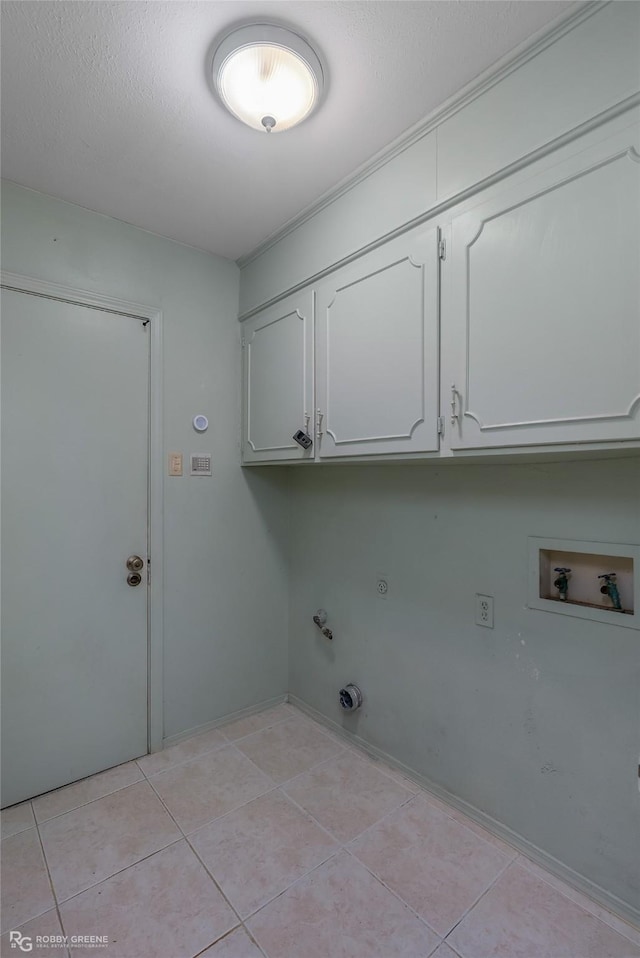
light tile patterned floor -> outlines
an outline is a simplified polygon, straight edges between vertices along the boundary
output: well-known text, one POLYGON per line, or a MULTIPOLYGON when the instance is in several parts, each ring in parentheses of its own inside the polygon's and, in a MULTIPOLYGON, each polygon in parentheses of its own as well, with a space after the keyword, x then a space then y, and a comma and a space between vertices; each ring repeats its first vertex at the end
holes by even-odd
POLYGON ((430 958, 640 958, 640 933, 542 870, 500 840, 391 769, 351 747, 291 706, 283 704, 2 812, 2 957, 23 953, 10 947, 9 930, 31 937, 34 957, 68 958, 66 947, 35 947, 35 936, 107 935, 108 948, 73 947, 70 958, 430 958))

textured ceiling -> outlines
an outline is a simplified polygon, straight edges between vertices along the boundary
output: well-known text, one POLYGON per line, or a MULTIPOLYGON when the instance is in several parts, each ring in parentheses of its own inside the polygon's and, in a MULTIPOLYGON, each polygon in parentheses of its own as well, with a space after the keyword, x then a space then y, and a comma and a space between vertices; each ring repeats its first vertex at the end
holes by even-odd
POLYGON ((510 50, 572 7, 573 3, 520 0, 513 2, 410 2, 406 0, 338 0, 198 2, 6 1, 2 3, 2 174, 8 179, 231 259, 245 254, 510 50), (321 108, 302 126, 281 135, 256 133, 225 113, 211 93, 206 74, 207 55, 214 38, 234 23, 254 18, 288 23, 312 41, 328 70, 329 88, 321 108))

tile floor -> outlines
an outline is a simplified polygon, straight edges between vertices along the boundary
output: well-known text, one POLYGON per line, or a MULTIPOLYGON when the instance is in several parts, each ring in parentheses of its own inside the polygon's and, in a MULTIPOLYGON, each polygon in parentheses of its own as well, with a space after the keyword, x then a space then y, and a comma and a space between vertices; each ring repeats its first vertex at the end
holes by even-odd
POLYGON ((108 936, 108 947, 72 947, 71 958, 302 958, 640 958, 640 933, 554 878, 500 840, 386 766, 347 744, 285 703, 2 812, 2 956, 23 954, 8 940, 11 929, 33 939, 33 956, 69 956, 66 946, 39 947, 35 936, 108 936))

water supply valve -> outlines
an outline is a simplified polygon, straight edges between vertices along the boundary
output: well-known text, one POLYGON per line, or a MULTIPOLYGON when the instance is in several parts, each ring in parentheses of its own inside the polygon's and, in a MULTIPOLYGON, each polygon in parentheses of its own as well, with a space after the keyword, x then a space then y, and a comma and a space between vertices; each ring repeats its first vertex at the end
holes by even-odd
POLYGON ((325 610, 319 609, 313 617, 313 621, 327 639, 332 640, 333 638, 333 631, 326 626, 327 618, 327 614, 325 610))

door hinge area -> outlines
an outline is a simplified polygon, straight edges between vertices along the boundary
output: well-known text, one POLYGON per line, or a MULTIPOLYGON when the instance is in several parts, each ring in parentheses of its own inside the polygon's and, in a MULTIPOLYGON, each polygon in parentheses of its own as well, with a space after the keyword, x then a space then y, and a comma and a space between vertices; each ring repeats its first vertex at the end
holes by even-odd
POLYGON ((440 238, 438 242, 438 253, 439 259, 444 261, 446 258, 446 242, 444 239, 440 238))
POLYGON ((440 436, 444 436, 445 432, 445 422, 444 417, 440 416, 441 417, 437 417, 437 434, 440 436))

